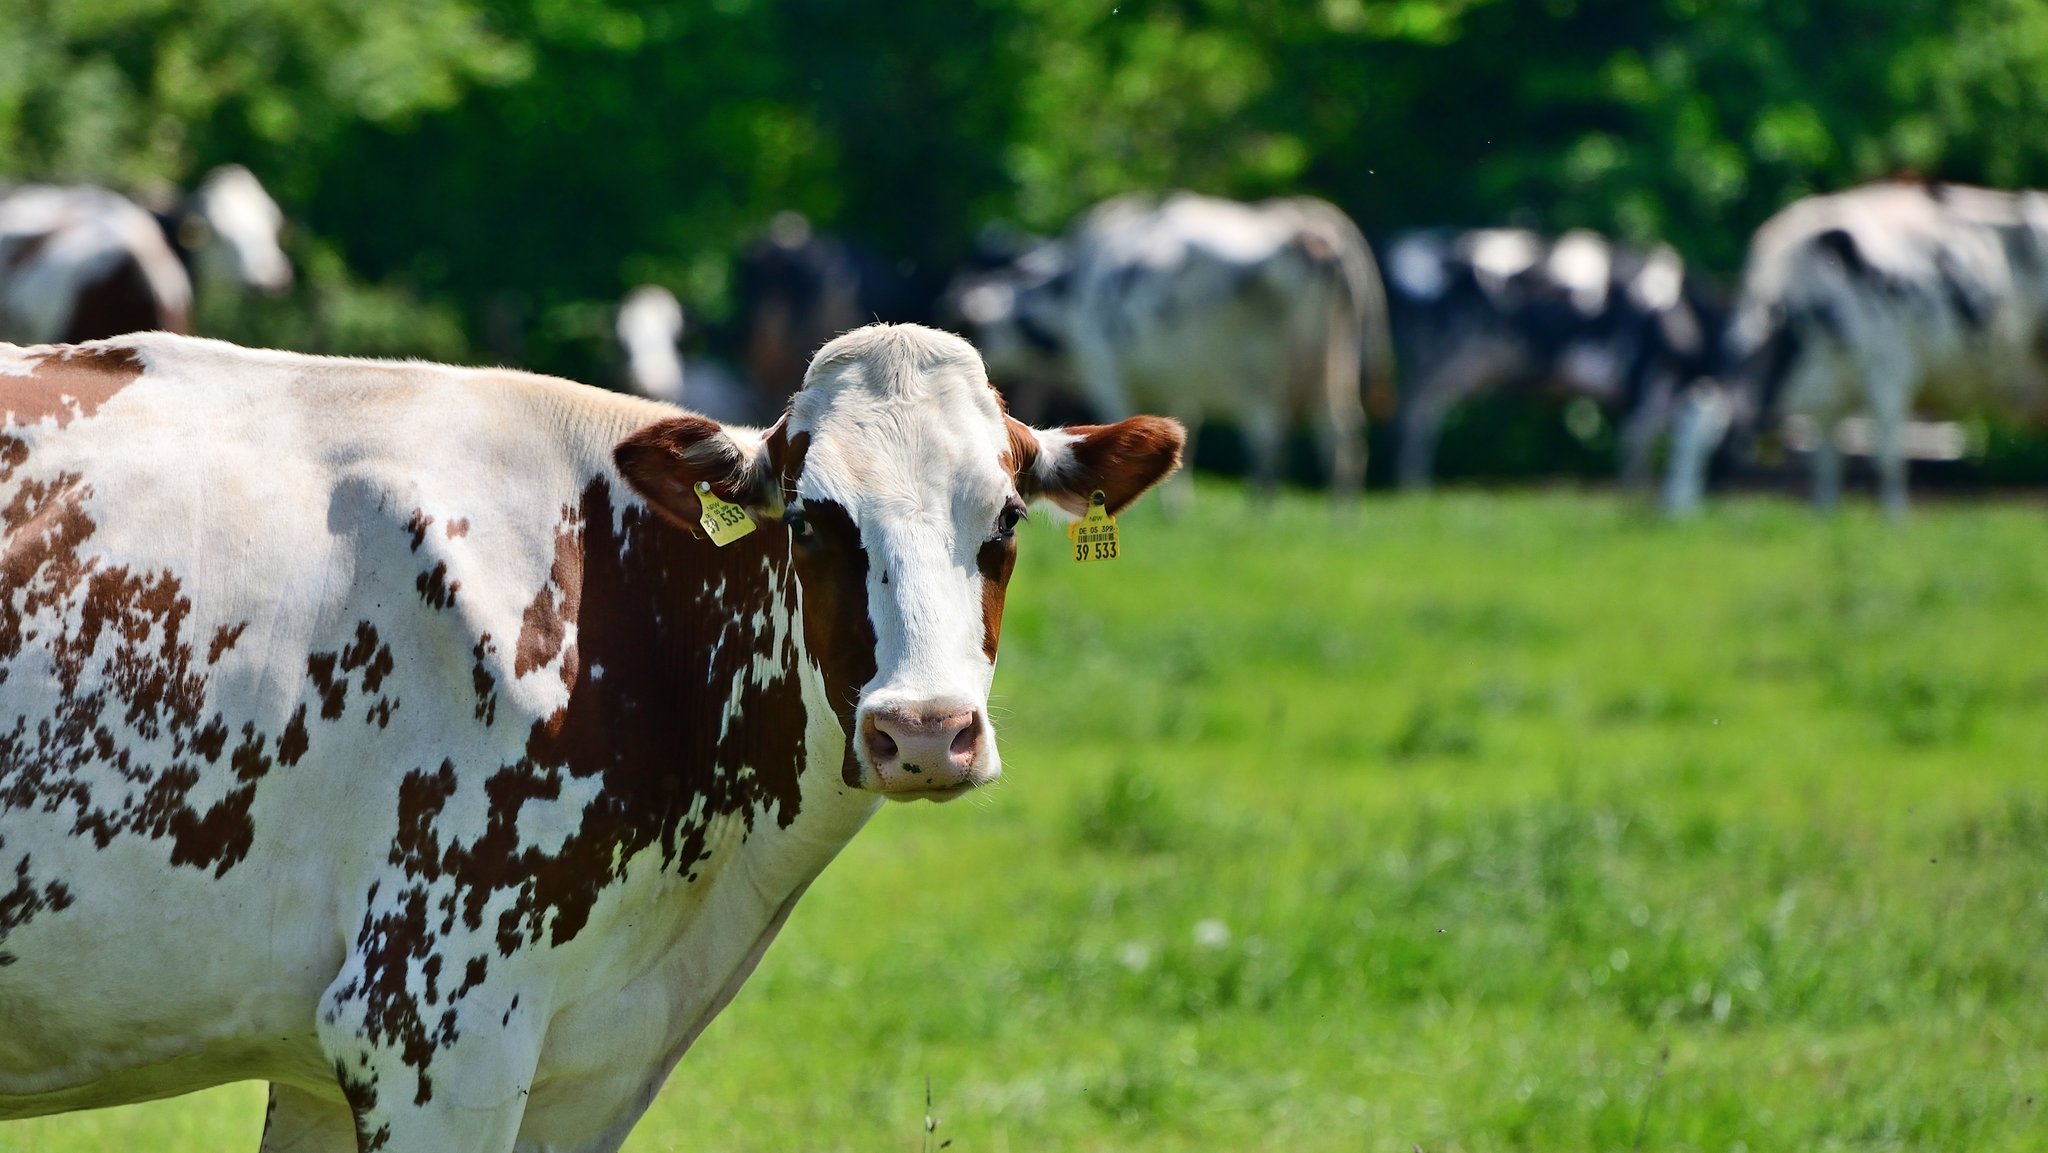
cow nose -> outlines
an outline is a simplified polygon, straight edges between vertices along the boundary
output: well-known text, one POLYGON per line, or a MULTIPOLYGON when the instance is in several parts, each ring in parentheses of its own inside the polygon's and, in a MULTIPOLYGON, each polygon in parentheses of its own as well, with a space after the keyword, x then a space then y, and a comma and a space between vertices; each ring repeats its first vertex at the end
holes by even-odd
POLYGON ((922 710, 915 708, 874 709, 864 717, 862 738, 878 791, 909 796, 937 796, 966 789, 982 781, 984 729, 980 712, 969 709, 922 710))

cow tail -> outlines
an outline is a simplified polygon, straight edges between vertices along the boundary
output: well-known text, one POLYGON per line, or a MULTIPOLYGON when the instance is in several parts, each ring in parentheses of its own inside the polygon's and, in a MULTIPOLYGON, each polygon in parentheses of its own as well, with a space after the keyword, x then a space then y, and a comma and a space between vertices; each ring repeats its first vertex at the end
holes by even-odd
POLYGON ((1365 240, 1353 222, 1336 207, 1312 198, 1300 198, 1295 202, 1307 222, 1298 243, 1325 287, 1329 312, 1319 348, 1303 350, 1305 360, 1319 369, 1322 414, 1338 444, 1356 444, 1339 452, 1340 459, 1349 461, 1348 476, 1332 477, 1347 485, 1362 481, 1365 467, 1365 428, 1369 414, 1385 415, 1392 411, 1393 362, 1384 291, 1365 240))
POLYGON ((1352 316, 1359 333, 1365 403, 1368 412, 1376 419, 1390 419, 1398 405, 1395 358, 1385 290, 1371 252, 1361 240, 1357 255, 1358 267, 1351 278, 1353 299, 1352 316))
POLYGON ((1312 198, 1301 198, 1302 206, 1334 250, 1318 254, 1336 290, 1333 306, 1333 337, 1328 346, 1327 378, 1334 388, 1341 377, 1348 388, 1362 388, 1367 411, 1377 418, 1387 418, 1395 409, 1395 365, 1385 290, 1369 246, 1353 221, 1335 206, 1312 198))

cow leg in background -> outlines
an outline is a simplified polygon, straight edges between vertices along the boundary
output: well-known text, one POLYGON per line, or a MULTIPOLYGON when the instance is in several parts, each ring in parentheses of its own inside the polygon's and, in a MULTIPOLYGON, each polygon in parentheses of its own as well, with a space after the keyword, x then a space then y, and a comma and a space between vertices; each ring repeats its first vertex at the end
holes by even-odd
POLYGON ((1894 518, 1903 517, 1908 509, 1907 481, 1909 464, 1905 446, 1905 431, 1910 419, 1914 385, 1911 373, 1902 358, 1886 357, 1866 365, 1864 380, 1868 406, 1874 425, 1873 463, 1878 475, 1880 501, 1885 512, 1894 518))
POLYGON ((1666 426, 1671 415, 1674 381, 1670 374, 1659 372, 1648 382, 1635 407, 1623 418, 1618 437, 1620 480, 1624 489, 1641 494, 1648 489, 1653 477, 1652 456, 1657 438, 1666 426))
POLYGON ((1262 499, 1270 498, 1277 488, 1285 457, 1287 424, 1284 411, 1275 405, 1254 404, 1246 407, 1241 413, 1241 428, 1251 460, 1250 478, 1255 494, 1262 499))
POLYGON ((1332 495, 1338 502, 1349 502, 1357 497, 1362 488, 1367 466, 1366 414, 1356 374, 1345 384, 1329 380, 1314 423, 1323 457, 1327 461, 1332 495))
POLYGON ((347 1104, 337 1096, 330 1100, 290 1086, 271 1083, 260 1153, 357 1153, 357 1139, 353 1116, 347 1104))
POLYGON ((1400 458, 1397 464, 1398 483, 1403 490, 1418 491, 1428 489, 1433 477, 1434 456, 1445 417, 1458 403, 1484 390, 1494 382, 1493 353, 1473 342, 1423 376, 1411 397, 1403 403, 1400 415, 1400 458))
POLYGON ((1836 439, 1837 426, 1847 414, 1844 410, 1831 410, 1814 416, 1815 443, 1810 464, 1812 475, 1812 498, 1815 508, 1822 513, 1832 512, 1839 503, 1843 486, 1844 458, 1836 439))
POLYGON ((1709 459, 1727 433, 1732 419, 1733 403, 1722 388, 1702 386, 1691 389, 1676 404, 1663 504, 1668 515, 1681 516, 1694 514, 1702 503, 1709 459))

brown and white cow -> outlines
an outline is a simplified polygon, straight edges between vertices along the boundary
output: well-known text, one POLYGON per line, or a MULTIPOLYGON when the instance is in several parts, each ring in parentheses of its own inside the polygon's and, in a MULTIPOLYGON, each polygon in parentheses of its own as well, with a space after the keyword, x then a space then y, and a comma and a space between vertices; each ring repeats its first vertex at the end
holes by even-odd
POLYGON ((1006 417, 971 346, 926 328, 875 325, 821 350, 782 419, 762 433, 633 398, 519 373, 308 357, 159 334, 0 352, 0 1118, 93 1108, 258 1077, 272 1084, 265 1150, 615 1150, 685 1049, 734 994, 809 883, 885 799, 949 798, 995 779, 1001 767, 986 708, 1018 521, 1032 499, 1077 513, 1097 488, 1120 510, 1177 466, 1183 431, 1158 417, 1038 433, 1006 417), (759 530, 718 548, 697 529, 705 490, 749 510, 759 530))

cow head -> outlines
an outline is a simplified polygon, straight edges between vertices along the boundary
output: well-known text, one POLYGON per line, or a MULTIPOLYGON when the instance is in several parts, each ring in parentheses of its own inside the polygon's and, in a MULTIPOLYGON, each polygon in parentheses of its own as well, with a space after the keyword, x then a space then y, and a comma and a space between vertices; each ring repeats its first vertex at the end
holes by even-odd
POLYGON ((280 244, 285 222, 281 209, 247 168, 230 164, 212 170, 195 193, 190 217, 193 232, 180 238, 187 248, 210 260, 222 260, 236 282, 269 294, 281 294, 293 284, 293 269, 280 244), (218 246, 204 243, 208 238, 219 241, 218 246))
POLYGON ((910 325, 875 325, 838 337, 819 351, 783 419, 764 434, 725 429, 703 417, 684 415, 645 428, 618 445, 617 462, 627 480, 665 519, 695 534, 702 507, 695 486, 703 481, 722 499, 747 506, 766 530, 786 534, 802 596, 806 645, 849 742, 842 770, 846 783, 899 799, 948 799, 999 777, 1000 764, 987 711, 1005 592, 1015 559, 1017 525, 1032 502, 1078 516, 1098 489, 1114 515, 1177 468, 1185 432, 1171 420, 1139 416, 1114 424, 1036 431, 1007 416, 974 348, 950 334, 910 325))

